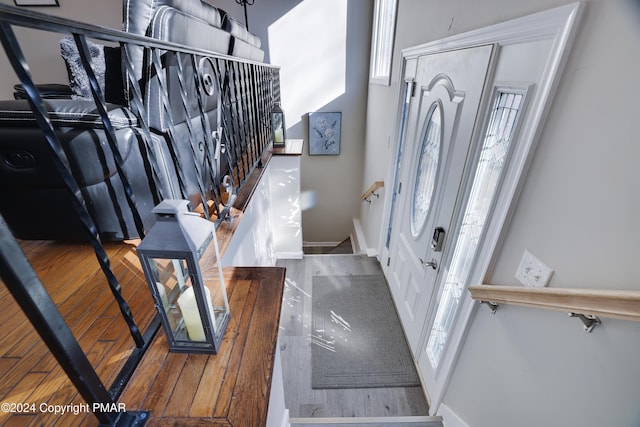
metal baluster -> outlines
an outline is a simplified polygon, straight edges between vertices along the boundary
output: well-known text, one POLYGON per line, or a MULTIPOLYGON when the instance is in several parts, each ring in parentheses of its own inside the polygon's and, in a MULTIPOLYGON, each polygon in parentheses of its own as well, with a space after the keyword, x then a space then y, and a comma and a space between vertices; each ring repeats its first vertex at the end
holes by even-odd
POLYGON ((252 171, 261 156, 261 152, 254 130, 255 129, 254 122, 253 97, 251 79, 249 71, 249 64, 243 64, 243 79, 242 77, 244 92, 244 100, 243 109, 247 122, 249 137, 248 143, 252 145, 254 154, 251 165, 252 171))
MULTIPOLYGON (((189 193, 186 184, 186 180, 184 174, 183 159, 180 158, 180 154, 178 148, 178 141, 176 137, 176 132, 171 113, 172 110, 168 98, 168 87, 166 81, 165 69, 162 64, 160 49, 152 49, 149 53, 152 67, 151 75, 156 77, 159 87, 160 102, 162 103, 163 110, 167 125, 166 133, 169 140, 169 147, 171 154, 179 179, 182 194, 185 199, 189 199, 189 193)), ((202 188, 199 188, 201 195, 203 194, 202 188)), ((148 85, 151 81, 150 79, 147 83, 148 85)))
POLYGON ((250 69, 251 65, 246 63, 242 65, 245 85, 245 97, 246 101, 243 107, 246 111, 249 140, 256 148, 255 152, 257 156, 253 159, 252 166, 253 168, 261 157, 262 151, 257 136, 255 118, 254 89, 250 69))
POLYGON ((258 115, 259 121, 258 125, 262 143, 262 149, 264 150, 268 145, 270 141, 268 137, 270 128, 269 121, 270 112, 266 108, 266 100, 268 96, 266 73, 266 68, 261 66, 256 66, 256 79, 258 86, 258 91, 257 96, 259 108, 258 115))
POLYGON ((250 65, 250 72, 252 85, 252 89, 254 108, 254 129, 255 137, 257 138, 259 147, 261 153, 264 149, 263 133, 261 126, 261 101, 259 96, 260 92, 260 84, 259 75, 260 67, 257 65, 250 65))
POLYGON ((240 153, 239 159, 236 154, 236 170, 238 171, 237 176, 239 182, 243 182, 247 176, 247 171, 244 167, 244 160, 245 152, 243 142, 245 137, 239 112, 238 105, 238 100, 239 98, 237 80, 235 70, 238 64, 232 61, 229 68, 231 70, 229 74, 228 86, 230 98, 230 105, 229 112, 231 116, 231 123, 233 123, 233 130, 235 131, 229 133, 233 138, 232 143, 235 151, 240 153))
POLYGON ((244 131, 242 120, 242 115, 240 109, 240 101, 241 96, 239 84, 238 72, 237 68, 238 64, 234 62, 229 65, 231 65, 228 71, 228 84, 230 99, 229 111, 232 116, 232 121, 234 124, 234 130, 233 134, 236 146, 240 147, 242 155, 240 159, 240 163, 242 167, 242 176, 238 176, 240 181, 244 181, 247 177, 249 173, 249 169, 247 166, 246 159, 249 153, 244 142, 246 138, 244 131))
MULTIPOLYGON (((98 375, 88 359, 42 283, 31 266, 20 246, 12 235, 4 219, 0 215, 0 276, 14 298, 82 397, 89 404, 96 402, 115 404, 115 400, 105 388, 98 375)), ((148 412, 105 412, 98 410, 94 414, 101 425, 136 425, 143 425, 148 416, 148 412)))
MULTIPOLYGON (((116 170, 121 181, 128 205, 132 214, 137 231, 140 238, 144 238, 145 232, 143 222, 135 201, 135 197, 129 180, 124 170, 124 161, 120 153, 114 129, 108 115, 105 99, 94 72, 91 65, 89 50, 86 42, 86 38, 82 35, 75 33, 73 35, 76 46, 78 50, 83 67, 88 77, 93 98, 103 124, 106 138, 111 150, 116 170)), ((118 214, 123 229, 127 229, 121 214, 118 214)), ((114 198, 114 210, 121 212, 114 198)))
POLYGON ((55 166, 66 186, 73 196, 72 201, 74 209, 85 227, 88 235, 89 241, 93 248, 101 268, 107 279, 110 288, 116 300, 136 346, 140 347, 144 346, 144 340, 136 323, 133 319, 133 315, 127 302, 122 295, 120 285, 111 268, 109 259, 105 250, 101 243, 96 225, 90 216, 86 208, 86 203, 79 187, 70 171, 70 165, 67 157, 55 132, 41 97, 28 70, 28 66, 12 28, 6 22, 0 22, 0 37, 8 58, 13 68, 24 87, 28 97, 28 101, 33 111, 35 119, 51 149, 55 166))
POLYGON ((251 171, 251 160, 254 155, 252 146, 247 142, 249 141, 247 132, 245 112, 243 109, 243 101, 244 97, 243 88, 242 64, 235 63, 234 66, 234 86, 236 94, 235 101, 235 111, 237 116, 237 120, 239 124, 239 130, 242 136, 239 139, 239 143, 245 147, 248 156, 244 159, 245 163, 245 167, 247 171, 247 176, 251 171))
MULTIPOLYGON (((230 82, 228 78, 228 62, 225 67, 225 74, 220 69, 219 81, 222 82, 221 88, 221 103, 224 110, 221 116, 223 123, 219 128, 222 130, 220 137, 225 149, 224 156, 227 162, 229 179, 221 178, 220 186, 226 188, 229 183, 231 183, 229 197, 232 198, 237 188, 233 186, 236 175, 234 172, 232 158, 230 153, 233 148, 233 135, 230 133, 233 129, 232 117, 228 100, 231 96, 228 86, 230 82)), ((227 200, 227 205, 221 214, 220 221, 228 214, 232 200, 227 200)))
POLYGON ((139 83, 136 79, 129 50, 131 46, 127 43, 121 43, 121 51, 124 58, 125 75, 128 77, 126 83, 129 96, 128 103, 130 109, 138 120, 138 124, 142 131, 141 133, 135 132, 142 140, 146 148, 146 153, 148 157, 156 192, 158 193, 155 201, 159 202, 175 192, 170 187, 170 181, 159 178, 164 175, 160 172, 162 169, 159 164, 153 144, 153 140, 148 122, 146 118, 147 114, 142 98, 142 94, 139 83))
POLYGON ((270 143, 271 139, 270 114, 269 102, 270 96, 269 87, 270 89, 270 73, 267 67, 260 67, 261 82, 262 90, 260 98, 261 100, 261 125, 263 137, 263 149, 270 143))
MULTIPOLYGON (((208 211, 207 198, 205 191, 205 186, 203 180, 203 176, 197 155, 198 149, 195 145, 199 142, 196 139, 196 134, 192 124, 190 115, 187 88, 184 75, 184 70, 182 64, 182 55, 180 52, 176 52, 177 71, 180 93, 181 103, 183 107, 186 119, 186 124, 189 137, 189 145, 191 149, 192 158, 201 199, 204 214, 206 219, 209 220, 210 218, 208 211)), ((193 69, 193 73, 197 75, 197 69, 193 69)), ((202 129, 203 133, 206 129, 202 129)))
POLYGON ((201 124, 204 130, 204 135, 205 167, 208 167, 212 194, 214 201, 214 215, 219 218, 220 216, 219 191, 218 177, 219 171, 214 158, 217 141, 213 141, 212 128, 206 109, 206 96, 211 96, 215 95, 217 103, 216 110, 217 117, 216 130, 218 135, 218 126, 221 120, 222 109, 220 87, 216 74, 215 65, 212 58, 202 58, 196 64, 196 56, 191 54, 192 67, 199 72, 194 73, 195 85, 201 124), (209 64, 214 75, 205 75, 205 64, 209 64))
POLYGON ((226 69, 225 80, 225 92, 228 98, 227 110, 229 121, 227 131, 230 139, 232 139, 234 147, 240 151, 240 156, 236 163, 237 169, 241 172, 237 174, 239 181, 243 181, 247 178, 249 171, 246 165, 246 158, 248 154, 244 145, 242 136, 236 137, 242 131, 241 120, 241 116, 238 110, 238 93, 237 80, 235 71, 236 63, 232 61, 226 69))

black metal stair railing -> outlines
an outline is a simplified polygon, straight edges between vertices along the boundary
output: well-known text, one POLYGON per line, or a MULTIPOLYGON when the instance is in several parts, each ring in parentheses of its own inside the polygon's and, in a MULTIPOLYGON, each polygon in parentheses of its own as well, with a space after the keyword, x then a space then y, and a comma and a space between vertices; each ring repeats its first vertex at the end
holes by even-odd
MULTIPOLYGON (((143 142, 150 179, 155 185, 155 199, 160 200, 175 195, 176 190, 162 178, 165 167, 152 144, 159 139, 166 142, 176 174, 179 195, 187 199, 194 189, 189 188, 189 176, 195 179, 199 200, 205 213, 218 223, 226 219, 235 193, 239 191, 253 169, 261 166, 262 153, 272 142, 269 113, 275 102, 279 101, 279 71, 277 67, 87 24, 0 4, 0 39, 9 60, 25 91, 36 122, 47 142, 58 173, 73 196, 74 210, 81 221, 114 297, 125 320, 136 348, 109 391, 110 399, 116 399, 144 353, 160 323, 154 320, 147 331, 140 331, 111 266, 94 219, 87 209, 87 203, 37 87, 33 80, 13 28, 22 27, 73 36, 90 83, 92 96, 126 197, 126 205, 131 212, 139 237, 144 237, 145 231, 132 186, 124 167, 124 161, 118 149, 117 137, 108 114, 105 98, 91 65, 87 39, 120 45, 128 97, 126 106, 137 119, 135 133, 143 142), (164 130, 155 129, 149 121, 149 106, 145 98, 151 89, 151 85, 156 85, 161 103, 161 116, 166 125, 164 130), (149 72, 139 82, 135 77, 131 50, 136 48, 144 50, 149 72), (171 98, 168 79, 177 76, 179 99, 171 98), (174 117, 186 117, 186 132, 177 132, 174 117), (175 67, 167 67, 170 59, 175 59, 175 67)), ((85 395, 102 394, 103 386, 97 377, 81 375, 72 379, 77 388, 90 390, 85 395)), ((62 364, 71 369, 75 362, 68 359, 64 344, 54 340, 49 348, 62 364)), ((13 280, 12 286, 18 293, 28 291, 28 284, 13 280)), ((51 334, 51 329, 40 320, 34 324, 40 333, 51 334)), ((9 272, 0 267, 1 278, 5 281, 9 272)), ((40 313, 45 319, 54 319, 51 313, 40 313)), ((11 244, 11 237, 4 234, 3 239, 11 244)), ((99 421, 113 424, 113 420, 105 418, 99 421)), ((23 271, 26 278, 32 271, 23 271)))

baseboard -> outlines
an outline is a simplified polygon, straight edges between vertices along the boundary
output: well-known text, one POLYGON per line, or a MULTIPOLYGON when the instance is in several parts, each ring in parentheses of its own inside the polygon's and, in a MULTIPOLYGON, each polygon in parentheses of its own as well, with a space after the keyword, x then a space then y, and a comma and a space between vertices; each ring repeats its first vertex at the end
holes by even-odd
POLYGON ((359 219, 353 219, 353 224, 354 230, 353 237, 354 235, 353 243, 354 249, 354 253, 361 254, 365 253, 370 256, 369 253, 369 249, 367 245, 365 235, 364 237, 364 232, 360 223, 359 219))
POLYGON ((306 241, 304 242, 303 243, 303 247, 333 247, 337 246, 342 242, 310 242, 306 241))
POLYGON ((322 425, 351 424, 355 425, 372 424, 382 424, 386 425, 401 424, 419 424, 424 425, 427 423, 433 423, 433 426, 440 425, 443 417, 437 416, 397 416, 393 417, 338 417, 316 418, 290 418, 290 424, 303 425, 307 424, 312 425, 322 425))
POLYGON ((438 408, 437 414, 442 417, 444 427, 469 427, 469 425, 464 422, 455 412, 444 403, 441 403, 438 408))
POLYGON ((356 241, 354 233, 351 233, 349 236, 350 241, 353 255, 354 254, 358 254, 358 248, 356 244, 356 241))
POLYGON ((286 409, 284 415, 283 413, 283 417, 281 427, 290 427, 290 416, 289 409, 286 409))
POLYGON ((289 252, 279 252, 275 253, 276 259, 302 259, 304 255, 303 251, 293 251, 289 252))

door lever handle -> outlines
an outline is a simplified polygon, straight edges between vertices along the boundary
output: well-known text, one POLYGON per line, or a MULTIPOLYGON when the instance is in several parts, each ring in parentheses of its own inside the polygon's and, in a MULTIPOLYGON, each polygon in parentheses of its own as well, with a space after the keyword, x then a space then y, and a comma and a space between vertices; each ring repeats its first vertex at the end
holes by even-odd
POLYGON ((437 265, 437 261, 434 257, 431 261, 425 261, 421 258, 419 258, 420 261, 423 266, 428 266, 433 268, 434 270, 437 269, 438 263, 437 265))

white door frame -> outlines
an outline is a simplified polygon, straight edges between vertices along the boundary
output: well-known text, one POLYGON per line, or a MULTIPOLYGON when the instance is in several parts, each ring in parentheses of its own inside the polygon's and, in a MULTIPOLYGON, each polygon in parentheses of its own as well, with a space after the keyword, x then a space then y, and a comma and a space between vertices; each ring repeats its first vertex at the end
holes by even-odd
MULTIPOLYGON (((521 125, 517 144, 513 148, 510 161, 503 172, 502 184, 498 191, 491 217, 485 226, 485 235, 479 249, 479 253, 470 276, 470 283, 481 284, 491 272, 497 251, 522 187, 555 92, 559 82, 584 9, 584 3, 577 2, 520 18, 402 50, 403 63, 401 72, 403 76, 407 61, 424 55, 494 43, 500 46, 538 40, 551 40, 552 44, 541 79, 536 88, 536 95, 527 108, 527 113, 521 125)), ((437 374, 444 379, 439 390, 426 390, 430 401, 430 415, 437 414, 468 329, 472 315, 477 306, 468 293, 464 293, 453 329, 437 374)), ((388 253, 385 244, 392 197, 385 197, 383 221, 380 231, 378 253, 385 272, 388 253)), ((400 121, 404 89, 401 84, 398 99, 398 110, 394 133, 400 135, 400 121)), ((397 159, 392 159, 387 175, 387 181, 395 187, 394 178, 397 159)), ((486 107, 481 107, 482 118, 486 113, 486 107)), ((397 152, 397 139, 391 151, 397 152)))

